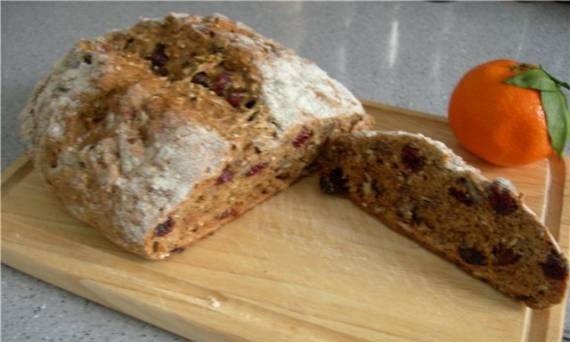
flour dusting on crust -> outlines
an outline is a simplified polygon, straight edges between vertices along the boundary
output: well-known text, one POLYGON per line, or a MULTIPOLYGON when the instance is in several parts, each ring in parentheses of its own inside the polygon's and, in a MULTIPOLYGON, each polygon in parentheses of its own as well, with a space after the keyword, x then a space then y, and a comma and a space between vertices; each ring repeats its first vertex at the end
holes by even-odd
POLYGON ((283 57, 260 61, 259 66, 264 82, 262 86, 262 92, 265 100, 278 124, 284 129, 301 121, 331 117, 344 114, 363 113, 364 111, 361 105, 347 89, 338 82, 333 80, 321 69, 314 64, 294 55, 287 55, 283 57))
POLYGON ((22 136, 29 142, 29 150, 32 154, 39 151, 35 148, 41 144, 40 139, 52 138, 59 139, 65 135, 66 131, 65 116, 74 116, 80 104, 80 96, 94 93, 96 89, 93 85, 93 81, 101 75, 100 66, 105 63, 105 57, 101 57, 89 64, 85 63, 80 49, 75 48, 53 67, 49 76, 39 82, 26 106, 20 114, 22 136))
POLYGON ((113 210, 122 227, 126 230, 127 238, 134 243, 142 243, 146 234, 172 211, 188 194, 201 179, 219 173, 223 155, 229 153, 229 144, 216 133, 199 126, 187 125, 176 130, 174 134, 161 134, 157 136, 157 145, 155 154, 151 157, 151 161, 138 167, 135 171, 127 176, 118 178, 115 183, 121 192, 119 203, 114 203, 113 210), (189 156, 185 151, 193 151, 189 156))

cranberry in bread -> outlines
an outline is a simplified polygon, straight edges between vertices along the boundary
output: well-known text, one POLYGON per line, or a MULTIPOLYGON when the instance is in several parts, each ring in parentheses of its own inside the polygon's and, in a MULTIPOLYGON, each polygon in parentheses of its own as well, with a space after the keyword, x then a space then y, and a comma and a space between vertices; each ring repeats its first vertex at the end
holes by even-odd
POLYGON ((28 142, 28 151, 36 167, 73 215, 99 229, 112 241, 130 251, 151 259, 161 259, 188 246, 294 182, 313 161, 329 135, 368 127, 372 121, 352 94, 313 63, 299 57, 292 51, 256 33, 246 26, 219 15, 206 17, 172 14, 161 20, 144 19, 129 30, 113 32, 98 40, 82 40, 64 57, 38 85, 21 115, 23 135, 28 142))
POLYGON ((476 169, 468 165, 441 142, 416 134, 393 132, 360 131, 341 135, 327 146, 324 155, 320 186, 325 193, 344 194, 359 206, 394 230, 408 237, 506 294, 524 302, 532 308, 545 308, 563 300, 568 278, 568 265, 557 244, 547 229, 526 206, 510 182, 501 178, 489 181, 476 169))

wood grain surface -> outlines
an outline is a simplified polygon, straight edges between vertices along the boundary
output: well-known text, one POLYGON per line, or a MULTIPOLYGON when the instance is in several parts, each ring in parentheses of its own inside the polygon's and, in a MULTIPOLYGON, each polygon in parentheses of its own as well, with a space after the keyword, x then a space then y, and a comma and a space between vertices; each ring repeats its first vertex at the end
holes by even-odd
MULTIPOLYGON (((346 200, 321 194, 315 177, 309 177, 264 203, 210 237, 181 254, 163 261, 147 261, 118 249, 95 230, 79 222, 68 214, 24 158, 2 174, 2 262, 41 279, 99 303, 196 341, 365 341, 560 342, 566 302, 548 310, 531 311, 382 225, 346 200)), ((433 116, 365 101, 366 109, 377 117, 378 129, 403 130, 421 133, 443 141, 490 177, 503 176, 511 179, 525 197, 526 202, 550 227, 568 256, 570 217, 570 183, 565 160, 554 159, 519 168, 496 168, 480 161, 458 146, 445 121, 433 116)))

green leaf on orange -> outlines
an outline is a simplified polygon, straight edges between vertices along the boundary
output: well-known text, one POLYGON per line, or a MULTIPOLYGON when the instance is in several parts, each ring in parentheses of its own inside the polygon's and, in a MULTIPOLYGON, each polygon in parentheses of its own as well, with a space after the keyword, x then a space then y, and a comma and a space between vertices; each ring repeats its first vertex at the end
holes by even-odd
POLYGON ((506 80, 505 83, 523 88, 528 88, 540 91, 541 97, 541 103, 546 115, 547 126, 552 148, 557 152, 559 156, 563 155, 565 147, 570 138, 570 112, 566 98, 560 87, 564 87, 570 89, 570 85, 557 79, 543 69, 541 65, 533 68, 527 69, 506 80))
POLYGON ((529 88, 544 91, 555 91, 558 89, 556 84, 543 70, 539 69, 529 69, 505 81, 505 83, 513 85, 524 88, 529 88))
POLYGON ((568 139, 569 124, 568 119, 568 111, 565 107, 565 101, 564 96, 560 90, 558 91, 541 91, 541 102, 547 116, 547 124, 552 147, 560 156, 563 154, 567 139, 568 139))
POLYGON ((542 66, 539 66, 540 70, 541 70, 549 77, 560 86, 566 88, 566 89, 570 89, 570 85, 567 83, 556 78, 545 70, 542 66))

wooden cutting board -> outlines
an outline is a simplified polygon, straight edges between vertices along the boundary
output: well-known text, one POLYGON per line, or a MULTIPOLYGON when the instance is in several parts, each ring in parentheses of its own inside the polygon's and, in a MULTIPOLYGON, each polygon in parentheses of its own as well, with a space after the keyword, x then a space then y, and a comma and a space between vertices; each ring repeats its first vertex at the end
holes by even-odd
MULTIPOLYGON (((5 171, 2 181, 2 262, 43 280, 99 303, 196 341, 365 341, 560 342, 566 302, 544 311, 531 311, 390 230, 346 200, 321 194, 315 177, 307 178, 249 212, 214 235, 181 254, 160 262, 146 261, 118 249, 95 230, 80 223, 68 214, 24 158, 5 171)), ((366 109, 376 116, 379 129, 396 129, 422 133, 443 141, 490 177, 503 176, 510 178, 525 195, 527 203, 550 227, 564 252, 568 255, 570 218, 570 178, 564 161, 554 159, 519 168, 494 168, 478 160, 457 145, 444 119, 366 101, 366 109)))

